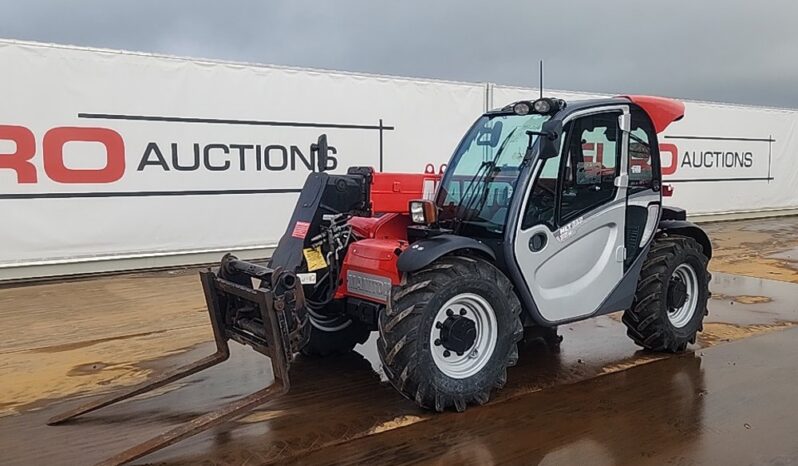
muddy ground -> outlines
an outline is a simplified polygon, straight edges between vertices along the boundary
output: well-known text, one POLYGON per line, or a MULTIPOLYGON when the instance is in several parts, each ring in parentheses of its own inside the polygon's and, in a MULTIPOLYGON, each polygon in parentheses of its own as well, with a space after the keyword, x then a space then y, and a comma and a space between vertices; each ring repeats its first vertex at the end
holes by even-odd
MULTIPOLYGON (((713 297, 704 332, 688 354, 677 356, 643 353, 629 341, 617 314, 560 327, 564 340, 558 354, 536 340, 523 344, 518 365, 510 370, 508 384, 488 405, 462 413, 428 414, 400 396, 383 379, 372 339, 351 355, 322 360, 301 359, 292 367, 292 392, 244 416, 143 459, 139 463, 174 464, 340 464, 344 463, 523 464, 751 464, 798 463, 798 360, 798 229, 798 217, 706 224, 717 250, 711 264, 713 297)), ((110 276, 0 288, 0 464, 90 464, 272 382, 269 360, 233 343, 231 360, 156 392, 89 415, 63 426, 46 427, 47 418, 92 398, 213 352, 213 344, 196 269, 110 276)))

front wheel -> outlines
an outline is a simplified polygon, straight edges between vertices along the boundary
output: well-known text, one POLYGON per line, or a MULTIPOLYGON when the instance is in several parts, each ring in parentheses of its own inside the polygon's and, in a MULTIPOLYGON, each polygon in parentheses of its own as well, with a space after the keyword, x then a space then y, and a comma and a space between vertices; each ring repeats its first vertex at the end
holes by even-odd
POLYGON ((623 316, 623 322, 627 327, 627 334, 640 346, 653 351, 677 352, 685 350, 688 343, 695 343, 696 334, 703 329, 703 319, 707 312, 707 302, 710 295, 708 288, 710 276, 707 270, 708 259, 703 253, 702 247, 694 239, 680 236, 663 236, 654 240, 642 268, 633 305, 623 316))
POLYGON ((506 381, 506 368, 515 364, 518 357, 517 343, 524 334, 519 316, 521 307, 510 282, 497 268, 484 260, 461 256, 444 256, 420 271, 405 275, 401 285, 393 288, 387 309, 380 315, 378 349, 388 379, 398 391, 424 408, 440 411, 453 407, 461 412, 471 403, 485 404, 493 388, 501 388, 506 381))

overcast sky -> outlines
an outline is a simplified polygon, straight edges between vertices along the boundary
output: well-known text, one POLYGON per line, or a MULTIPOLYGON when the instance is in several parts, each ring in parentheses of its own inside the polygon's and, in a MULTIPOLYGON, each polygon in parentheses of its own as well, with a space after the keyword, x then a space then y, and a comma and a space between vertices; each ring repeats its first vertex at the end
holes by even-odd
POLYGON ((763 1, 739 0, 671 0, 654 2, 638 0, 511 1, 349 0, 212 1, 208 0, 0 0, 0 37, 218 59, 466 81, 482 81, 525 86, 537 85, 537 60, 546 60, 546 86, 561 89, 614 93, 644 93, 696 99, 791 107, 798 107, 798 3, 794 0, 763 1))

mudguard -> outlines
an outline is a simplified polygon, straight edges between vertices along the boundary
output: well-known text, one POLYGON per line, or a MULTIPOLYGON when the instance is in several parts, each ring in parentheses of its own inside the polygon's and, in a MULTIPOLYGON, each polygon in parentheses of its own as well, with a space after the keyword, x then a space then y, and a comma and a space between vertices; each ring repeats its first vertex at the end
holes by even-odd
POLYGON ((493 250, 483 243, 472 238, 450 234, 445 234, 420 240, 414 243, 399 256, 397 263, 397 267, 399 271, 404 273, 417 271, 428 265, 440 257, 455 251, 462 250, 468 250, 475 251, 488 257, 495 260, 495 254, 493 250))
POLYGON ((710 260, 712 256, 712 246, 708 235, 698 226, 686 220, 660 220, 657 231, 690 237, 696 240, 702 247, 704 255, 710 260))

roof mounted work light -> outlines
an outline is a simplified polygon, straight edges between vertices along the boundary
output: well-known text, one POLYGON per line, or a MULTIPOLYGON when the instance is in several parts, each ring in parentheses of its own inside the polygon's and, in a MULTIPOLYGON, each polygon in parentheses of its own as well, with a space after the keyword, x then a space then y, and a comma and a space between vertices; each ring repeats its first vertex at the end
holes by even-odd
POLYGON ((526 115, 530 113, 531 109, 530 103, 525 101, 520 101, 522 102, 518 102, 513 105, 513 112, 518 115, 526 115))
MULTIPOLYGON (((526 115, 533 113, 545 115, 553 113, 566 107, 565 101, 560 99, 544 98, 533 101, 520 101, 512 104, 511 108, 513 113, 517 115, 526 115)), ((509 108, 505 107, 505 111, 509 108)))
POLYGON ((533 103, 533 107, 536 113, 544 114, 548 114, 552 110, 553 106, 551 100, 543 98, 545 99, 538 99, 533 103))

